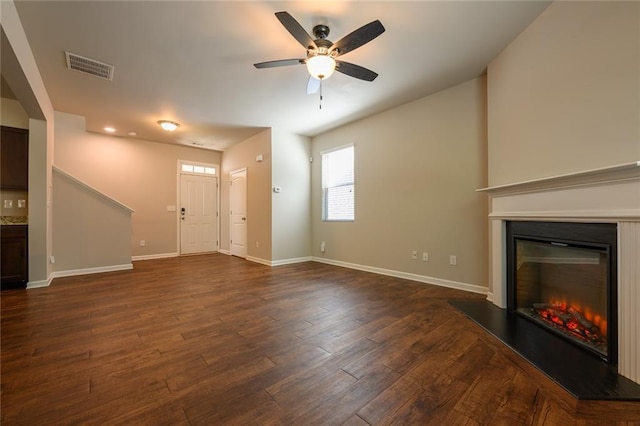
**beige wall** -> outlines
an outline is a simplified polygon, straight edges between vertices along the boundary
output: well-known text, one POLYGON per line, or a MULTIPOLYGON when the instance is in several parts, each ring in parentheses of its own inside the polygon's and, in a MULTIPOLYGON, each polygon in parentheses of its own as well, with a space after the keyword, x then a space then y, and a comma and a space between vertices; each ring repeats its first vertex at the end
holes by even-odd
POLYGON ((59 173, 54 172, 53 177, 54 192, 53 201, 53 251, 56 261, 53 270, 65 272, 89 269, 131 265, 131 212, 59 173))
POLYGON ((17 100, 2 98, 0 98, 0 121, 3 126, 25 129, 28 129, 29 117, 24 109, 17 100))
POLYGON ((221 152, 111 136, 85 132, 84 117, 56 112, 56 128, 55 161, 57 167, 124 204, 134 209, 131 249, 132 256, 157 256, 177 253, 177 212, 167 211, 167 206, 178 206, 177 194, 178 184, 178 160, 187 160, 215 164, 221 164, 221 152), (147 246, 139 247, 139 240, 145 240, 147 246))
POLYGON ((488 66, 489 185, 493 186, 616 165, 640 160, 640 2, 554 2, 488 66))
POLYGON ((272 260, 276 262, 304 258, 310 256, 311 242, 310 194, 311 186, 311 165, 308 159, 311 155, 310 138, 298 135, 274 128, 272 132, 272 187, 281 187, 281 193, 271 192, 272 198, 272 260))
POLYGON ((28 234, 29 268, 29 285, 43 285, 50 277, 52 270, 52 266, 49 260, 52 250, 53 239, 52 234, 51 183, 53 128, 52 120, 45 121, 34 119, 29 119, 29 194, 28 215, 29 219, 28 234))
POLYGON ((320 135, 313 139, 312 192, 312 254, 318 257, 486 287, 487 273, 487 206, 485 196, 477 194, 475 190, 486 185, 486 90, 484 78, 478 78, 433 95, 320 135), (350 143, 355 143, 355 222, 322 222, 321 217, 321 151, 350 143), (411 250, 429 253, 429 262, 411 259, 411 250), (457 266, 449 266, 449 255, 457 255, 457 266), (326 253, 321 254, 319 248, 321 241, 326 241, 326 253))
POLYGON ((246 168, 247 172, 247 256, 258 260, 267 261, 272 260, 272 232, 271 227, 272 217, 271 182, 272 157, 271 148, 271 130, 267 129, 248 139, 225 150, 222 161, 221 184, 221 251, 229 252, 229 174, 233 171, 246 168), (256 157, 261 154, 263 158, 263 162, 257 162, 256 157), (256 248, 256 242, 260 244, 256 248))

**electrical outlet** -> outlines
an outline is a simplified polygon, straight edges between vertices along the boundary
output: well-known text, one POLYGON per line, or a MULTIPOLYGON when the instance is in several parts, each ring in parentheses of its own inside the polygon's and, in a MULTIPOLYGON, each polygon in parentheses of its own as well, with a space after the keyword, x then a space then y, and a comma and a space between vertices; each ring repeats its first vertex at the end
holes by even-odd
POLYGON ((423 252, 422 255, 422 259, 424 262, 428 262, 429 258, 428 252, 423 252))
POLYGON ((9 199, 5 199, 7 200, 4 200, 4 208, 13 208, 13 200, 9 199))
POLYGON ((144 240, 140 240, 139 245, 141 247, 145 247, 146 245, 146 241, 144 240))
POLYGON ((453 255, 450 255, 450 265, 454 265, 453 266, 457 265, 457 256, 453 255))
POLYGON ((415 251, 412 251, 411 256, 412 260, 417 260, 417 251, 413 250, 415 251))
POLYGON ((323 254, 324 253, 326 249, 326 245, 324 241, 322 241, 320 245, 320 250, 323 254))
POLYGON ((20 200, 18 200, 18 208, 26 208, 26 200, 22 199, 20 200))

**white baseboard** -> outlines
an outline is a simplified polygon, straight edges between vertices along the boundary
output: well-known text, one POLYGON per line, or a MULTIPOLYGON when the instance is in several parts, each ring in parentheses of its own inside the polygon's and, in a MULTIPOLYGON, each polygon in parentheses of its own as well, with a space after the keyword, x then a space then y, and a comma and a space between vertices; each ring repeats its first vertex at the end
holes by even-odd
POLYGON ((246 260, 262 264, 268 266, 280 266, 305 262, 312 261, 311 257, 294 258, 272 261, 264 259, 250 256, 246 256, 246 260))
POLYGON ((489 291, 487 292, 487 296, 486 300, 493 303, 493 292, 489 291))
MULTIPOLYGON (((279 266, 304 262, 311 261, 368 272, 440 286, 450 288, 486 295, 488 300, 493 300, 493 294, 489 292, 487 288, 481 286, 410 273, 357 264, 319 257, 308 257, 294 258, 275 261, 271 261, 255 257, 247 256, 246 260, 262 264, 268 266, 279 266)), ((105 267, 91 268, 53 272, 48 280, 29 282, 26 288, 30 289, 49 286, 54 277, 55 278, 127 270, 133 269, 133 264, 124 264, 105 267)), ((165 254, 133 257, 131 261, 138 260, 145 260, 177 257, 177 253, 169 253, 165 254)), ((229 253, 221 250, 224 255, 229 253)))
POLYGON ((313 257, 303 257, 299 258, 294 258, 279 260, 273 261, 271 262, 271 266, 280 266, 300 263, 312 261, 313 257))
POLYGON ((249 256, 248 255, 245 259, 245 260, 261 264, 268 266, 272 266, 272 262, 265 259, 249 256))
POLYGON ((315 257, 311 257, 310 260, 322 263, 368 272, 425 283, 455 289, 486 295, 489 289, 476 285, 437 278, 421 275, 399 271, 391 270, 369 266, 356 264, 324 258, 315 257))
POLYGON ((437 278, 427 276, 392 270, 334 260, 325 258, 315 257, 305 257, 271 261, 255 257, 247 256, 246 260, 262 264, 268 266, 278 266, 313 261, 368 272, 430 284, 470 292, 486 295, 488 294, 488 289, 484 287, 476 285, 437 278))
POLYGON ((230 251, 228 250, 223 249, 219 249, 219 253, 227 255, 231 255, 230 251))
POLYGON ((55 278, 68 277, 73 276, 93 274, 120 271, 129 270, 133 269, 133 265, 130 262, 129 264, 115 265, 103 267, 99 267, 79 269, 53 272, 51 275, 52 279, 55 278))
POLYGON ((51 282, 52 282, 54 277, 53 274, 46 280, 35 281, 31 281, 29 283, 28 281, 26 289, 30 289, 41 288, 50 286, 51 282))
POLYGON ((178 257, 178 252, 173 252, 175 253, 166 253, 156 254, 146 255, 132 256, 132 261, 136 261, 151 260, 167 258, 178 257))

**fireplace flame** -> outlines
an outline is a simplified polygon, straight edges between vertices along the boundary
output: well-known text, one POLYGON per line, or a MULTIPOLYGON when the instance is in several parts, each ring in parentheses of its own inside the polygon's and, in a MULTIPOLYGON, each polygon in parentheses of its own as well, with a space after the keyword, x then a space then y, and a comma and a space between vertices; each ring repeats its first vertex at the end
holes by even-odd
POLYGON ((597 328, 602 335, 606 337, 608 333, 607 320, 597 313, 594 313, 593 308, 586 306, 581 306, 581 304, 576 302, 568 302, 564 299, 551 298, 549 304, 559 306, 562 311, 574 311, 578 313, 597 328))
POLYGON ((580 304, 552 298, 548 303, 533 303, 533 309, 537 316, 548 323, 552 323, 556 327, 577 338, 588 342, 595 345, 606 344, 607 338, 607 322, 600 314, 594 313, 592 308, 588 307, 582 307, 580 304))

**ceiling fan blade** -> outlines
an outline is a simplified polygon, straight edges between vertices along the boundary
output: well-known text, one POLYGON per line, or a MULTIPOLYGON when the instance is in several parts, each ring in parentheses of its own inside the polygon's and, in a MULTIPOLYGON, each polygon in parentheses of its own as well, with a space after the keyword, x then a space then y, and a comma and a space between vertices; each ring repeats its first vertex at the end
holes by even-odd
POLYGON ((269 68, 286 66, 293 65, 304 64, 306 59, 286 59, 284 60, 277 60, 258 63, 254 64, 255 67, 259 69, 264 68, 269 68))
POLYGON ((347 35, 335 43, 330 49, 333 51, 338 48, 338 56, 342 55, 348 52, 356 49, 376 38, 384 32, 385 28, 379 20, 376 20, 357 29, 347 35))
POLYGON ((309 76, 306 91, 307 94, 314 94, 318 92, 320 88, 321 82, 321 81, 311 76, 309 76))
POLYGON ((377 78, 378 74, 368 69, 358 65, 347 62, 341 61, 336 61, 336 66, 335 70, 342 73, 352 77, 367 81, 373 81, 377 78))
POLYGON ((275 13, 275 14, 278 19, 282 24, 299 43, 306 49, 310 47, 316 48, 316 44, 312 38, 304 28, 288 13, 288 12, 284 11, 275 13))

